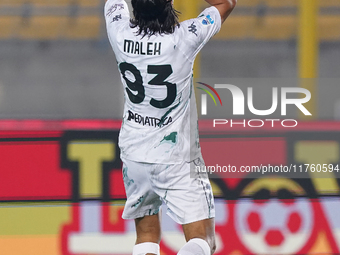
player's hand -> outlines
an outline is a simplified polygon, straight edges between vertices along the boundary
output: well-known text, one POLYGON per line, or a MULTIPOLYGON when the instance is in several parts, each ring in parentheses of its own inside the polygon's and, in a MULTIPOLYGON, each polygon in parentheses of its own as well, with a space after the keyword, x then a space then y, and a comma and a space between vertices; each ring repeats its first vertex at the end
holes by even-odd
POLYGON ((237 0, 206 0, 207 3, 217 8, 221 16, 221 18, 222 24, 230 14, 235 7, 236 6, 237 0))

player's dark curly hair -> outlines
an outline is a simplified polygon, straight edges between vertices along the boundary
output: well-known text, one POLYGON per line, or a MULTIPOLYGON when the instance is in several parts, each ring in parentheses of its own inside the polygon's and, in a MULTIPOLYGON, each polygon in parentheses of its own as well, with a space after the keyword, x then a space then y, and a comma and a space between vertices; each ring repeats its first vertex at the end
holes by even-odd
POLYGON ((138 27, 138 35, 147 36, 145 35, 151 36, 157 34, 172 34, 175 30, 176 26, 179 26, 178 16, 179 12, 174 9, 171 0, 132 0, 131 2, 133 9, 133 13, 134 17, 131 21, 131 27, 133 28, 138 27))

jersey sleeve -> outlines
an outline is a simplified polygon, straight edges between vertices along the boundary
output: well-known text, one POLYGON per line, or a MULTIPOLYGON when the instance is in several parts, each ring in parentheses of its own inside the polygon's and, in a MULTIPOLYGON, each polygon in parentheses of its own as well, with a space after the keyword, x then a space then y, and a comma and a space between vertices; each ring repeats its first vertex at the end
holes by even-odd
POLYGON ((181 28, 184 33, 185 43, 184 48, 188 58, 193 60, 206 43, 217 33, 218 33, 221 27, 221 17, 219 12, 216 7, 212 7, 206 8, 197 18, 193 19, 187 20, 181 23, 181 28))
POLYGON ((130 16, 127 3, 123 0, 108 0, 105 5, 104 9, 104 13, 106 22, 107 28, 111 30, 116 30, 120 27, 120 23, 130 19, 130 16))

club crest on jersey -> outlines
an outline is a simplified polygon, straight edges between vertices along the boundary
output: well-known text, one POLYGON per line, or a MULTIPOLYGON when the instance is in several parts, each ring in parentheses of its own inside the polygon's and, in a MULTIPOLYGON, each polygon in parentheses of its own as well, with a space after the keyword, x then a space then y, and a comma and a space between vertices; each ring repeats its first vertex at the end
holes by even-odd
POLYGON ((128 112, 128 116, 127 120, 129 121, 133 121, 144 126, 148 126, 159 127, 165 126, 171 123, 172 122, 172 118, 170 117, 166 117, 166 118, 162 120, 155 117, 145 116, 143 116, 137 113, 133 113, 133 112, 129 110, 128 112))
POLYGON ((202 24, 204 25, 207 25, 214 24, 214 20, 212 19, 210 15, 209 15, 205 16, 206 17, 202 20, 202 24))

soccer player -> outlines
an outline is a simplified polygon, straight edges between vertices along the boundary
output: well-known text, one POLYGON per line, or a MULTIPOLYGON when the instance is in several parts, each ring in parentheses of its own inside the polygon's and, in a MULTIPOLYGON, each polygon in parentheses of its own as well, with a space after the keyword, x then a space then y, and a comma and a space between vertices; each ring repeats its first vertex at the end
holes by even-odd
POLYGON ((137 236, 136 244, 133 249, 133 255, 159 254, 159 243, 161 238, 160 215, 159 210, 163 201, 166 205, 169 216, 182 226, 187 243, 179 250, 178 255, 209 255, 215 252, 215 236, 214 223, 215 211, 211 186, 207 174, 194 170, 204 166, 198 139, 197 112, 193 84, 193 65, 195 57, 212 36, 218 32, 222 24, 234 8, 237 0, 206 0, 211 6, 203 11, 198 17, 179 23, 178 13, 174 8, 171 0, 131 0, 134 18, 130 18, 127 3, 123 0, 106 0, 105 13, 108 37, 115 54, 123 85, 125 100, 123 121, 119 137, 119 144, 123 166, 123 176, 127 198, 122 218, 135 220, 137 236))

